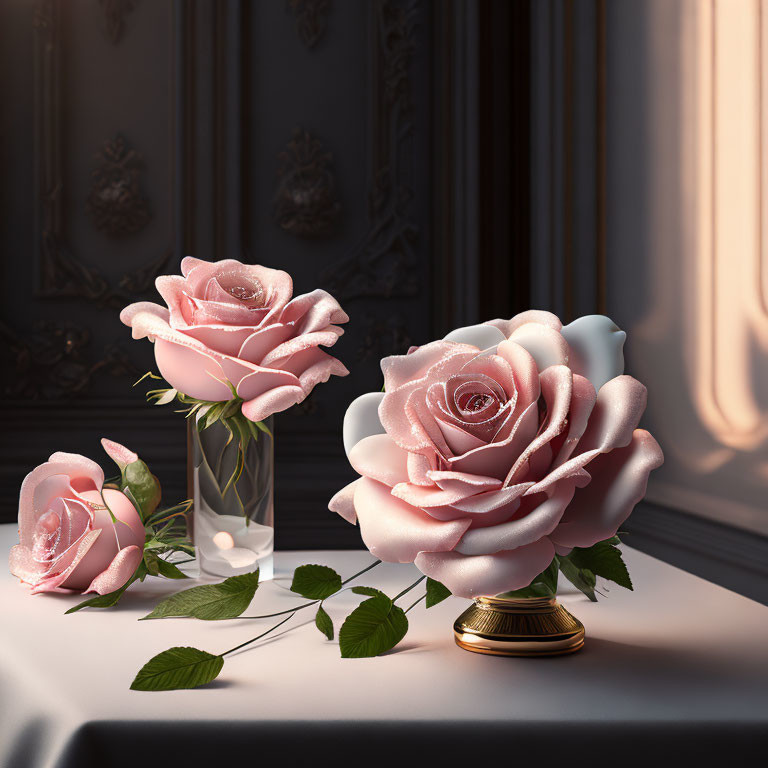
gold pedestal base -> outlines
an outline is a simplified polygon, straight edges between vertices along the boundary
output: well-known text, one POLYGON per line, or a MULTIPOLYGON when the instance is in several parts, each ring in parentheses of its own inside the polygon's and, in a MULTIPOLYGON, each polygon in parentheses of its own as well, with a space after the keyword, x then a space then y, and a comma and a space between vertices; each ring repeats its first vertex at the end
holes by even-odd
POLYGON ((490 597, 479 597, 454 623, 455 640, 459 647, 472 652, 494 655, 531 657, 561 655, 575 652, 581 648, 584 642, 584 628, 580 621, 574 617, 554 598, 535 598, 513 599, 490 597))

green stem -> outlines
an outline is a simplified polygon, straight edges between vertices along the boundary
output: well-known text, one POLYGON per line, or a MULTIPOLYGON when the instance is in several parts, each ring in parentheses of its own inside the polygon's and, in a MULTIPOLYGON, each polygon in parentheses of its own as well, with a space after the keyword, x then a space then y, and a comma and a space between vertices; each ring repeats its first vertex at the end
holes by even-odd
POLYGON ((414 588, 420 583, 426 579, 426 576, 421 576, 418 580, 402 591, 393 599, 393 603, 397 601, 398 599, 406 594, 414 588))
MULTIPOLYGON (((270 614, 253 616, 240 616, 234 618, 243 619, 257 619, 270 618, 283 615, 303 609, 317 604, 323 601, 320 600, 313 600, 313 601, 278 612, 270 614)), ((365 568, 343 581, 341 586, 343 586, 380 564, 382 560, 376 560, 365 568)))
POLYGON ((380 564, 381 564, 382 560, 377 560, 362 570, 342 582, 342 586, 346 585, 347 583, 351 581, 380 564))
POLYGON ((233 618, 240 619, 249 619, 253 620, 276 617, 289 613, 293 613, 321 602, 320 600, 315 600, 310 602, 300 605, 278 612, 269 614, 250 616, 239 616, 233 618))
POLYGON ((426 593, 420 597, 406 609, 403 611, 407 614, 408 612, 422 601, 426 599, 427 595, 426 593))
POLYGON ((292 618, 295 612, 293 613, 266 631, 249 640, 222 653, 220 656, 223 657, 240 649, 264 637, 292 618))

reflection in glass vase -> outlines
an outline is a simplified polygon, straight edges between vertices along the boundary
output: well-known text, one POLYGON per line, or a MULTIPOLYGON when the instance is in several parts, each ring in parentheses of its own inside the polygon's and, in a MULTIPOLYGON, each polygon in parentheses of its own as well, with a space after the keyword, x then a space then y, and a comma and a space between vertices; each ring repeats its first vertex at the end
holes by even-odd
POLYGON ((274 523, 273 496, 274 442, 271 417, 249 436, 235 434, 219 421, 201 431, 190 425, 190 441, 194 504, 194 541, 201 570, 212 575, 227 577, 260 569, 260 580, 271 579, 273 575, 274 523))

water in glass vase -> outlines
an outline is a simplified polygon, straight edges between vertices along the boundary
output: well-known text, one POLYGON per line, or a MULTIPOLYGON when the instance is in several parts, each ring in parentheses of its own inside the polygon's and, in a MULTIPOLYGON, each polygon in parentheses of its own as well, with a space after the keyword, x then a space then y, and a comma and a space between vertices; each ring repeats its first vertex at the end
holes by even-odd
POLYGON ((273 487, 274 442, 271 417, 262 424, 267 430, 252 429, 249 437, 245 437, 246 430, 230 429, 218 421, 200 432, 191 423, 190 442, 194 505, 193 535, 201 571, 212 575, 227 577, 260 569, 260 580, 271 579, 273 575, 274 522, 273 487))

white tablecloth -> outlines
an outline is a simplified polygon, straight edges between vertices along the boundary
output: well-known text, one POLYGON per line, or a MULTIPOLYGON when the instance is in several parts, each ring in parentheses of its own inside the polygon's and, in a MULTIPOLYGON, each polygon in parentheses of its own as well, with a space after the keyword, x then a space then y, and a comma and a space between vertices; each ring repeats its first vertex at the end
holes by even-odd
MULTIPOLYGON (((189 645, 219 653, 267 628, 273 620, 206 623, 188 619, 137 622, 162 596, 192 584, 154 580, 132 587, 116 609, 63 614, 81 598, 73 595, 30 596, 7 572, 0 579, 0 765, 6 767, 86 768, 90 766, 264 766, 267 760, 280 765, 366 765, 381 753, 392 766, 450 761, 450 765, 529 761, 542 765, 627 766, 674 756, 703 765, 737 765, 737 756, 768 739, 768 608, 628 548, 624 551, 636 589, 633 593, 615 586, 597 605, 572 592, 560 598, 587 627, 586 647, 574 656, 545 659, 500 658, 467 653, 453 645, 452 622, 468 603, 454 597, 427 611, 421 605, 408 614, 412 628, 400 646, 382 658, 341 660, 336 642, 327 642, 313 625, 311 609, 297 615, 279 634, 227 658, 219 679, 204 689, 158 693, 130 692, 132 676, 150 657, 172 645, 189 645)), ((285 579, 296 565, 309 562, 329 564, 346 577, 373 560, 367 552, 283 552, 276 555, 277 580, 260 586, 249 613, 269 613, 302 601, 287 591, 285 579)), ((357 580, 395 594, 419 574, 409 565, 382 565, 357 580)), ((336 623, 360 598, 345 592, 326 604, 336 623)), ((0 552, 7 552, 15 538, 14 526, 0 526, 0 552)))

